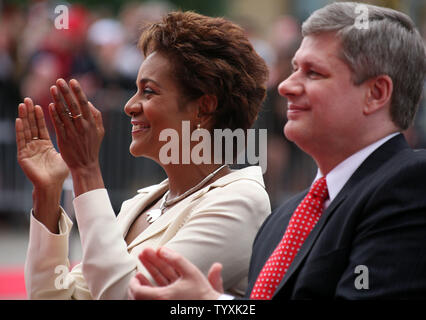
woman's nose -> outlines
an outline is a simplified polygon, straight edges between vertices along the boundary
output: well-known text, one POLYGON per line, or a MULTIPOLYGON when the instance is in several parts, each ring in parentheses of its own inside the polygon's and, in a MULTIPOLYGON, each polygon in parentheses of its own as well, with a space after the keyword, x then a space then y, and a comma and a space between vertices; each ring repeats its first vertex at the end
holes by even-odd
POLYGON ((126 104, 124 108, 125 113, 130 117, 134 116, 134 115, 139 113, 143 111, 142 104, 139 102, 135 101, 132 99, 130 99, 126 104))

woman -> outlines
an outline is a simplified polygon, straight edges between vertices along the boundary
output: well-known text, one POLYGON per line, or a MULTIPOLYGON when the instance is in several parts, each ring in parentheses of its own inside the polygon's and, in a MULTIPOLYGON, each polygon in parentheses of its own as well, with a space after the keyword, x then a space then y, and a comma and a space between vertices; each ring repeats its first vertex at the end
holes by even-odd
POLYGON ((130 151, 134 157, 144 156, 157 161, 167 173, 168 179, 157 185, 139 190, 136 196, 124 202, 116 219, 104 186, 98 160, 99 151, 104 131, 100 112, 87 99, 77 81, 71 80, 68 84, 61 78, 50 88, 54 103, 49 105, 49 111, 55 127, 60 155, 53 147, 47 132, 41 109, 27 97, 19 107, 19 117, 16 121, 18 161, 34 187, 30 231, 30 240, 25 268, 27 292, 30 298, 81 299, 126 299, 128 282, 138 271, 148 274, 137 258, 143 248, 165 246, 182 254, 206 273, 212 262, 219 261, 224 265, 224 289, 234 294, 242 295, 245 289, 251 245, 258 228, 270 211, 269 199, 265 190, 260 168, 255 166, 233 172, 225 164, 205 163, 174 164, 161 161, 160 150, 165 143, 159 139, 164 129, 174 129, 182 138, 182 122, 188 120, 191 132, 200 128, 210 130, 225 128, 246 130, 253 124, 265 95, 267 71, 264 61, 256 54, 241 28, 223 18, 212 18, 189 12, 169 13, 161 22, 152 25, 142 33, 139 44, 145 56, 136 80, 137 92, 127 103, 124 109, 133 124, 130 151), (83 250, 82 262, 68 273, 68 238, 72 223, 59 204, 62 184, 69 171, 73 179, 75 198, 73 202, 83 250))

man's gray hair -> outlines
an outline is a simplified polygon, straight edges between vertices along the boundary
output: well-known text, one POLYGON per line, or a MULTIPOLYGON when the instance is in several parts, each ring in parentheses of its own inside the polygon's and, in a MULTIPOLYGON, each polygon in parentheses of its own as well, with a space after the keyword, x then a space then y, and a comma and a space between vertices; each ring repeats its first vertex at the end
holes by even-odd
POLYGON ((358 85, 368 79, 381 75, 388 75, 393 81, 393 91, 390 110, 391 119, 399 127, 405 130, 411 125, 417 111, 422 92, 426 69, 426 61, 425 46, 423 40, 411 19, 407 15, 391 9, 370 5, 351 2, 341 2, 328 5, 314 12, 302 25, 303 37, 328 32, 336 32, 341 41, 342 49, 340 57, 349 67, 352 71, 354 84, 358 85), (368 26, 364 29, 359 27, 360 8, 367 8, 368 20, 368 26))

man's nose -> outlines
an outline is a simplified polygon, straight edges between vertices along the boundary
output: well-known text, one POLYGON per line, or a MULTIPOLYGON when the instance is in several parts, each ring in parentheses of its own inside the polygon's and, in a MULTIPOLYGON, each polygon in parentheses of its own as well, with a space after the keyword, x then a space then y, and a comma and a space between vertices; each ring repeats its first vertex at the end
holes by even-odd
POLYGON ((296 72, 292 74, 286 79, 281 82, 278 87, 278 91, 280 95, 285 97, 288 98, 292 96, 296 96, 300 95, 303 91, 303 86, 299 79, 298 78, 297 72, 296 72))

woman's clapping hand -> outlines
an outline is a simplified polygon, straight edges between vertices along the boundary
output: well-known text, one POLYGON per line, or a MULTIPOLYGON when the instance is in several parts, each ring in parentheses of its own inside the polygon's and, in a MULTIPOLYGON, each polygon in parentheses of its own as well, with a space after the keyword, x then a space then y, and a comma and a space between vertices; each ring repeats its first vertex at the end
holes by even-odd
POLYGON ((69 170, 60 153, 57 152, 52 143, 46 125, 42 108, 38 105, 34 106, 33 101, 29 98, 25 98, 23 103, 18 106, 18 117, 15 124, 16 133, 17 159, 19 164, 28 178, 32 183, 34 187, 33 192, 33 213, 36 219, 43 223, 52 233, 58 233, 59 207, 63 182, 69 174, 69 170))
POLYGON ((59 153, 55 149, 49 136, 44 117, 42 108, 38 105, 34 106, 33 101, 29 98, 25 98, 24 102, 18 106, 18 112, 19 116, 16 120, 16 133, 17 155, 18 162, 26 175, 36 188, 42 189, 57 186, 61 189, 64 181, 69 173, 68 167, 59 153))
POLYGON ((61 154, 71 171, 76 170, 91 170, 98 165, 99 152, 104 133, 101 114, 87 99, 77 80, 71 80, 68 85, 64 79, 58 79, 55 86, 52 86, 50 90, 54 103, 49 104, 49 109, 55 128, 59 147, 61 154))

